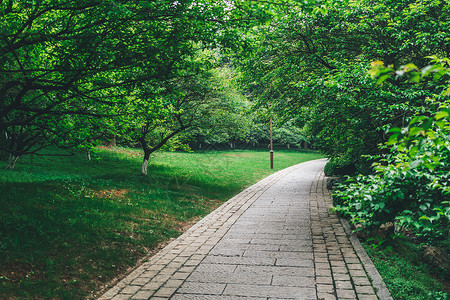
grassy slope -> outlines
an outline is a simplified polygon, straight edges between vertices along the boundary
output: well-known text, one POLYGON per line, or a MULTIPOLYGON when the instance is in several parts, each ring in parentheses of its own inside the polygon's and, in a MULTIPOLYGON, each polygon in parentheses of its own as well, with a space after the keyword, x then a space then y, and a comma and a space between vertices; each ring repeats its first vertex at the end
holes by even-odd
POLYGON ((447 292, 449 288, 449 270, 433 267, 423 261, 422 257, 423 253, 423 248, 419 245, 412 243, 405 238, 398 237, 390 247, 384 248, 374 248, 367 242, 363 244, 366 250, 386 284, 394 299, 399 300, 446 300, 450 299, 447 292))
MULTIPOLYGON (((93 160, 89 161, 82 154, 72 157, 35 157, 31 165, 29 157, 19 162, 15 171, 0 171, 0 257, 0 298, 7 296, 69 299, 85 297, 99 290, 113 278, 135 264, 137 260, 162 243, 178 235, 188 226, 246 187, 272 173, 268 166, 268 152, 240 151, 229 151, 194 153, 157 153, 153 159, 147 177, 139 175, 141 159, 139 152, 131 149, 118 149, 111 151, 99 149, 93 160)), ((275 171, 308 160, 319 158, 319 154, 288 151, 277 151, 275 155, 275 171)))

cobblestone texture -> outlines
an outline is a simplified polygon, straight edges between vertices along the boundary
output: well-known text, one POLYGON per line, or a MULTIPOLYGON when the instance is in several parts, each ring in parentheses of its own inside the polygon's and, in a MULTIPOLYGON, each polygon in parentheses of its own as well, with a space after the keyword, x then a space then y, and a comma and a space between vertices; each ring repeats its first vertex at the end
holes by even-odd
POLYGON ((104 294, 99 299, 294 299, 392 299, 381 278, 359 242, 351 233, 347 223, 330 212, 331 200, 322 170, 326 160, 317 160, 288 168, 272 175, 238 194, 195 225, 104 294))

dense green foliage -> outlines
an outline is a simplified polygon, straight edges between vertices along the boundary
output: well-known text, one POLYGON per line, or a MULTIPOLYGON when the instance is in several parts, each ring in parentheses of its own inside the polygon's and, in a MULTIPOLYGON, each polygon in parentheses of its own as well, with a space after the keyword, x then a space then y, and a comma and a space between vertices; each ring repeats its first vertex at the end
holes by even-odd
POLYGON ((380 162, 375 164, 376 174, 367 176, 358 176, 346 183, 345 188, 336 193, 336 210, 351 218, 353 223, 376 228, 388 222, 395 222, 401 227, 412 229, 420 234, 432 237, 449 238, 450 224, 450 126, 449 107, 448 103, 441 105, 438 112, 433 119, 422 116, 414 118, 410 123, 408 128, 390 130, 398 133, 392 136, 390 144, 392 144, 391 153, 380 162), (394 138, 399 140, 394 142, 394 138))
POLYGON ((371 62, 379 60, 396 69, 411 62, 422 67, 428 63, 427 55, 449 56, 450 52, 450 21, 448 17, 450 7, 447 1, 382 0, 378 1, 332 1, 308 11, 303 7, 293 6, 271 26, 260 29, 255 54, 243 63, 249 90, 260 105, 288 119, 294 117, 303 124, 308 135, 315 138, 315 146, 331 158, 329 169, 330 173, 341 170, 365 173, 369 164, 360 155, 379 155, 378 144, 387 140, 385 130, 389 127, 404 127, 408 122, 408 118, 417 112, 427 108, 426 97, 438 93, 442 82, 428 82, 418 86, 393 78, 378 86, 367 72, 371 62))
MULTIPOLYGON (((450 100, 446 100, 450 90, 449 85, 436 100, 428 99, 430 107, 435 106, 435 112, 430 115, 418 115, 412 118, 406 128, 390 128, 391 135, 385 146, 390 148, 390 153, 383 156, 380 162, 374 163, 375 174, 368 176, 359 176, 346 182, 335 195, 336 210, 351 218, 353 224, 361 224, 364 228, 377 227, 388 222, 394 222, 401 228, 407 228, 427 237, 432 238, 448 239, 450 235, 450 141, 450 100)), ((411 70, 401 71, 400 75, 404 75, 411 81, 419 82, 430 77, 436 80, 450 72, 449 59, 435 59, 435 64, 419 70, 415 66, 410 65, 411 70)), ((385 79, 392 73, 393 69, 376 64, 373 73, 385 79)))
POLYGON ((135 143, 140 143, 146 155, 158 149, 169 139, 185 129, 200 125, 196 121, 203 120, 203 116, 215 111, 215 99, 209 78, 218 61, 214 55, 215 51, 203 51, 208 48, 224 52, 246 46, 241 30, 266 21, 271 12, 261 4, 250 1, 191 1, 132 1, 60 0, 14 1, 0 1, 0 133, 7 138, 0 143, 0 149, 10 155, 10 168, 20 156, 36 153, 52 144, 64 148, 90 148, 101 138, 125 137, 127 141, 133 138, 135 143), (156 136, 160 141, 153 141, 156 136))
POLYGON ((81 153, 74 157, 35 157, 32 164, 27 163, 29 159, 19 161, 15 171, 5 170, 0 171, 0 183, 1 191, 0 204, 3 208, 0 213, 0 297, 79 299, 99 291, 107 283, 130 267, 135 265, 137 260, 158 249, 158 245, 178 235, 200 218, 243 189, 273 172, 304 161, 319 158, 319 154, 311 152, 277 151, 274 171, 269 169, 268 152, 240 151, 229 151, 194 153, 158 152, 149 167, 151 171, 147 177, 137 175, 135 171, 142 159, 142 154, 138 149, 116 148, 112 150, 97 149, 90 162, 81 153))

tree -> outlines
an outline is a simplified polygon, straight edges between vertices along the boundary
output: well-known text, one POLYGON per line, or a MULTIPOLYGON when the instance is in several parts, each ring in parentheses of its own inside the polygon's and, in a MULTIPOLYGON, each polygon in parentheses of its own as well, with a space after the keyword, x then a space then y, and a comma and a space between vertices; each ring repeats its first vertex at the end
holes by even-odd
POLYGON ((449 4, 437 1, 382 1, 346 2, 334 1, 328 5, 307 10, 301 7, 294 8, 286 15, 279 18, 276 24, 261 30, 255 54, 243 65, 250 89, 260 106, 270 107, 287 119, 295 117, 304 122, 309 134, 317 137, 316 146, 331 158, 331 162, 338 160, 356 171, 362 171, 366 164, 361 154, 379 154, 378 144, 386 140, 385 129, 391 126, 402 126, 415 112, 427 109, 425 98, 438 92, 440 83, 425 82, 421 87, 393 78, 378 86, 366 72, 372 61, 381 60, 396 66, 407 65, 410 61, 421 65, 425 56, 435 53, 447 56, 449 51, 448 35, 449 21, 447 17, 449 4), (431 22, 419 21, 425 19, 431 22))
POLYGON ((137 1, 59 0, 13 1, 0 2, 0 100, 0 132, 5 133, 8 139, 2 150, 8 152, 13 161, 25 154, 34 153, 50 144, 58 145, 62 141, 65 145, 69 140, 75 145, 91 138, 87 134, 76 141, 73 134, 61 134, 72 130, 64 130, 56 137, 54 124, 58 123, 58 128, 63 128, 66 123, 66 116, 82 116, 94 124, 97 119, 124 114, 125 107, 129 108, 131 91, 156 83, 155 91, 159 82, 176 78, 185 65, 186 58, 195 56, 201 41, 203 47, 218 47, 219 43, 228 46, 237 44, 240 26, 251 26, 255 20, 262 19, 267 15, 262 11, 252 11, 261 5, 256 3, 249 6, 251 1, 241 1, 237 4, 229 1, 189 0, 177 1, 137 1))

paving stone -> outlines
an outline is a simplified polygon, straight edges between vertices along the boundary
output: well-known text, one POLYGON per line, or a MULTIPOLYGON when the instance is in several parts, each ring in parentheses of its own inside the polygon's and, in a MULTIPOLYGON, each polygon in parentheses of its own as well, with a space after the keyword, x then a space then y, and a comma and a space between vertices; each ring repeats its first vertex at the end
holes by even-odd
POLYGON ((334 282, 336 289, 353 289, 353 287, 351 281, 341 281, 335 280, 334 282))
MULTIPOLYGON (((208 273, 219 272, 231 273, 235 271, 238 265, 215 264, 210 264, 204 263, 200 265, 194 270, 197 272, 204 272, 208 273)), ((192 272, 190 273, 193 273, 193 269, 192 272)))
POLYGON ((355 289, 358 295, 361 294, 375 294, 373 287, 369 285, 364 285, 360 286, 355 286, 355 289))
POLYGON ((246 296, 269 297, 273 297, 282 298, 286 297, 300 299, 316 299, 316 292, 314 288, 291 287, 281 286, 250 285, 234 284, 229 284, 225 289, 224 294, 232 296, 246 296))
POLYGON ((350 270, 363 270, 363 268, 361 264, 359 263, 355 264, 347 264, 347 268, 350 270))
POLYGON ((177 288, 175 288, 161 287, 154 295, 154 297, 171 297, 175 292, 177 288))
POLYGON ((293 251, 272 251, 252 250, 246 250, 244 254, 245 257, 267 257, 277 259, 285 258, 290 259, 313 259, 313 255, 312 253, 293 251))
POLYGON ((336 289, 336 292, 338 299, 356 299, 356 295, 353 289, 336 289))
POLYGON ((220 295, 224 291, 226 284, 210 283, 190 282, 186 282, 179 288, 178 293, 185 294, 213 294, 220 295))
POLYGON ((364 275, 364 277, 353 277, 352 275, 352 279, 355 286, 358 285, 370 285, 370 282, 368 278, 364 275))
POLYGON ((330 263, 332 267, 345 267, 345 263, 342 261, 336 261, 330 260, 330 263))
POLYGON ((318 293, 318 300, 336 300, 336 296, 334 294, 330 293, 318 293))
POLYGON ((308 287, 313 287, 314 285, 314 278, 312 277, 289 276, 283 275, 274 275, 272 281, 271 285, 280 286, 287 286, 308 287))
POLYGON ((316 276, 320 276, 329 277, 331 278, 331 270, 329 269, 317 269, 315 270, 316 276))
POLYGON ((207 283, 238 283, 261 284, 270 284, 272 280, 272 275, 263 273, 263 274, 248 273, 238 272, 203 272, 195 271, 188 277, 187 281, 207 283))
POLYGON ((165 282, 170 278, 172 274, 158 274, 158 275, 154 277, 151 281, 152 282, 165 282))
POLYGON ((312 268, 293 267, 271 266, 249 266, 239 265, 236 269, 236 273, 242 272, 245 273, 250 273, 261 274, 265 273, 275 275, 299 276, 314 276, 314 269, 312 268))
POLYGON ((334 286, 331 284, 317 284, 316 286, 318 294, 319 293, 333 293, 334 291, 334 286))
POLYGON ((332 265, 332 269, 333 273, 348 273, 348 271, 346 267, 333 267, 332 265))
POLYGON ((322 263, 319 262, 315 263, 315 268, 318 269, 330 269, 330 264, 328 263, 322 263))
POLYGON ((365 271, 363 270, 349 270, 350 275, 353 277, 365 277, 367 276, 365 271))
POLYGON ((147 271, 159 271, 165 267, 167 265, 165 264, 154 264, 150 266, 147 269, 147 271))
POLYGON ((320 276, 316 277, 315 281, 317 282, 315 283, 322 284, 332 284, 333 282, 333 280, 331 276, 321 277, 323 276, 320 276))
POLYGON ((131 297, 131 299, 140 299, 138 300, 150 299, 150 298, 154 293, 154 291, 147 291, 143 290, 145 291, 140 291, 136 293, 136 294, 131 297))
POLYGON ((169 279, 163 286, 163 287, 172 288, 176 288, 180 286, 181 286, 181 285, 184 281, 185 280, 173 279, 169 279))
POLYGON ((203 263, 216 264, 226 264, 228 265, 233 264, 240 265, 271 266, 275 264, 275 259, 266 257, 266 258, 261 257, 257 258, 249 257, 238 257, 218 256, 208 256, 204 259, 203 263))
POLYGON ((314 266, 314 264, 312 260, 310 259, 303 259, 283 258, 279 258, 281 259, 277 259, 275 265, 280 266, 286 266, 309 267, 313 268, 314 266))
POLYGON ((233 248, 215 248, 208 254, 212 255, 229 256, 244 256, 244 252, 246 252, 246 250, 245 249, 233 248))
POLYGON ((141 286, 129 285, 124 288, 124 289, 119 292, 122 294, 135 294, 140 288, 141 290, 141 286))
POLYGON ((314 257, 317 258, 324 258, 328 260, 326 261, 329 261, 328 256, 328 254, 326 253, 314 253, 314 257))
POLYGON ((184 280, 189 277, 190 273, 177 272, 171 276, 171 280, 172 279, 178 280, 176 279, 184 280))
POLYGON ((150 290, 155 291, 161 287, 164 283, 165 282, 150 282, 148 283, 142 287, 142 290, 150 290))
POLYGON ((348 274, 340 273, 336 273, 338 274, 333 274, 333 279, 337 281, 350 281, 350 276, 348 274))
POLYGON ((179 270, 178 268, 178 272, 192 273, 191 272, 197 267, 195 266, 183 266, 182 268, 181 266, 179 270))
POLYGON ((353 257, 351 258, 345 257, 345 262, 348 264, 360 264, 360 262, 358 258, 353 258, 353 257))

